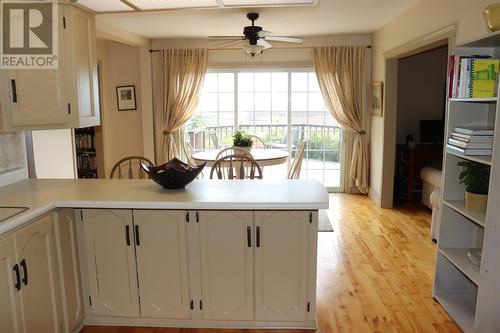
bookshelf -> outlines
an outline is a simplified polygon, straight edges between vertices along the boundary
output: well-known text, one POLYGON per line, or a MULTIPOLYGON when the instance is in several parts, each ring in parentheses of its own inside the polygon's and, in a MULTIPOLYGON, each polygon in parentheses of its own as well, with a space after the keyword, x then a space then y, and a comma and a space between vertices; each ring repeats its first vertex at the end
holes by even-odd
MULTIPOLYGON (((500 332, 500 296, 498 292, 500 277, 500 262, 497 257, 500 252, 500 135, 499 97, 488 97, 486 98, 449 98, 446 119, 446 141, 454 127, 462 126, 488 126, 499 130, 494 132, 492 156, 470 156, 445 148, 443 168, 443 199, 441 228, 437 254, 433 296, 444 308, 461 328, 465 332, 475 332, 479 333, 500 332), (458 182, 461 168, 457 166, 457 162, 469 160, 490 166, 490 181, 487 210, 485 214, 466 211, 465 204, 465 187, 458 182), (480 248, 482 252, 481 266, 479 272, 467 258, 467 251, 471 248, 480 248)), ((500 59, 500 33, 485 38, 457 46, 454 53, 461 56, 488 55, 496 59, 500 59)))
POLYGON ((96 131, 95 127, 89 127, 87 128, 83 128, 75 129, 75 140, 76 162, 78 178, 98 178, 97 168, 96 147, 96 131))

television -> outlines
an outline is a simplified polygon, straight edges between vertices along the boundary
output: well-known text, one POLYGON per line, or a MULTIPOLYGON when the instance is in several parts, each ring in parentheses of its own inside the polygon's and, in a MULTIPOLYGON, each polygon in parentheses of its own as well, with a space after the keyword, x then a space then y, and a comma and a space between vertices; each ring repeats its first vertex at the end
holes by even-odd
POLYGON ((443 144, 444 140, 444 120, 420 120, 420 143, 437 144, 443 144))

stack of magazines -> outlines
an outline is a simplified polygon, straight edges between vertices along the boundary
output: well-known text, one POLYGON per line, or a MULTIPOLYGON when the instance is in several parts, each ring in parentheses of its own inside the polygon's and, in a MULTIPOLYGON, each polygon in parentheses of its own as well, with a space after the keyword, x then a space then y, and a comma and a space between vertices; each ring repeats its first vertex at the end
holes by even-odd
POLYGON ((464 126, 460 127, 455 127, 452 132, 448 141, 448 149, 465 155, 476 156, 491 156, 492 154, 494 129, 490 127, 474 126, 464 126))

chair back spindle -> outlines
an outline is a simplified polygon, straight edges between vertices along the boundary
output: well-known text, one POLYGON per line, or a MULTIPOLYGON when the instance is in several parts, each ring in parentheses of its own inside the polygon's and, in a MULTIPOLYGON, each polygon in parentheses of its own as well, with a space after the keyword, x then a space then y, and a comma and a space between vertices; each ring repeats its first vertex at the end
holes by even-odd
POLYGON ((147 163, 152 165, 153 164, 148 158, 140 156, 128 156, 115 163, 111 171, 110 178, 113 179, 123 179, 125 174, 128 179, 145 179, 145 174, 140 165, 142 161, 143 162, 147 163), (138 172, 134 172, 135 169, 138 172))

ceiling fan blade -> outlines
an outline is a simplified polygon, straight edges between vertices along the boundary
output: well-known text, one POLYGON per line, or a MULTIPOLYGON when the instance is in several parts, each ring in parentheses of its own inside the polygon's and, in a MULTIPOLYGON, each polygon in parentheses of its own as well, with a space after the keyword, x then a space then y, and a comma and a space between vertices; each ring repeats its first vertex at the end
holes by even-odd
POLYGON ((268 49, 272 47, 272 45, 263 39, 258 39, 257 41, 257 45, 263 46, 265 48, 263 49, 268 49))
POLYGON ((233 40, 238 39, 244 39, 247 37, 243 36, 239 36, 235 35, 236 36, 208 36, 209 40, 210 39, 224 40, 229 39, 233 40))
POLYGON ((216 48, 221 48, 231 46, 239 43, 244 44, 246 44, 246 41, 247 40, 239 38, 241 39, 234 40, 217 45, 216 48))
POLYGON ((272 32, 263 30, 262 30, 257 33, 258 37, 263 38, 267 37, 268 36, 272 35, 272 32))
POLYGON ((266 36, 265 39, 269 41, 285 42, 290 43, 302 43, 303 41, 303 39, 294 37, 276 36, 270 35, 271 36, 266 36))

